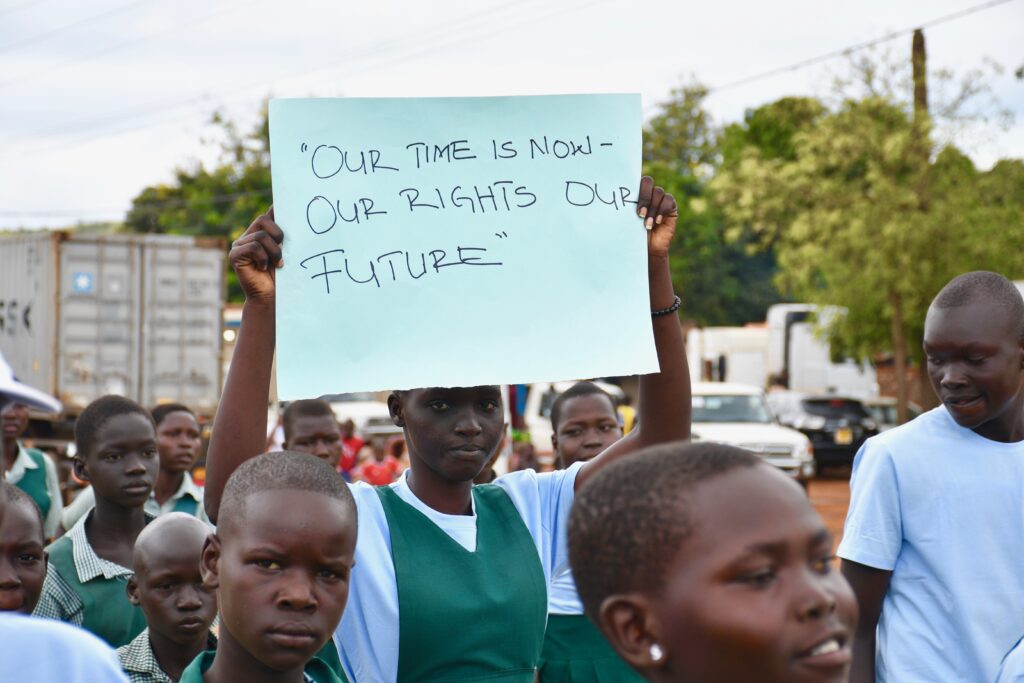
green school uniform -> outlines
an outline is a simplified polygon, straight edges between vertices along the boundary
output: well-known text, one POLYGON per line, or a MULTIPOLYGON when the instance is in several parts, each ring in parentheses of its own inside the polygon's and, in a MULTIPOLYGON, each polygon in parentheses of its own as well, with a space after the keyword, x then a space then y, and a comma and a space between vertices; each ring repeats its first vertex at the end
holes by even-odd
POLYGON ((314 656, 325 664, 340 678, 344 680, 345 676, 337 648, 332 637, 314 656))
POLYGON ((128 602, 126 587, 131 570, 98 557, 88 542, 85 527, 88 514, 65 535, 47 547, 49 564, 42 594, 34 612, 36 616, 54 618, 76 624, 102 638, 115 648, 128 644, 146 628, 147 624, 142 610, 128 602))
POLYGON ((491 484, 473 487, 477 524, 477 548, 471 553, 387 486, 376 489, 388 521, 399 603, 399 634, 398 683, 433 683, 483 681, 490 683, 533 683, 542 645, 547 608, 546 582, 533 538, 504 490, 491 484))
POLYGON ((539 671, 539 682, 544 683, 641 683, 645 680, 627 665, 615 652, 597 628, 583 615, 567 615, 551 614, 549 616, 539 671))
MULTIPOLYGON (((304 675, 306 683, 347 683, 344 677, 340 677, 333 672, 330 667, 320 660, 314 657, 307 664, 304 669, 304 675)), ((203 675, 213 663, 215 655, 214 651, 208 651, 199 655, 182 673, 179 683, 203 683, 203 675)))
POLYGON ((33 499, 39 508, 44 520, 46 519, 52 504, 49 492, 47 488, 46 457, 42 452, 36 449, 21 447, 36 465, 35 469, 26 469, 24 475, 15 485, 33 499))

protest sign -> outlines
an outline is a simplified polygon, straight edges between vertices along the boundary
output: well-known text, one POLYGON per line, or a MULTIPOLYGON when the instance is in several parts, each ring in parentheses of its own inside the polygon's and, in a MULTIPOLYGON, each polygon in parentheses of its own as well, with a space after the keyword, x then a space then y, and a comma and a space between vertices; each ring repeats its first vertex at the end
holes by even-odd
POLYGON ((646 232, 636 213, 641 151, 641 102, 636 95, 397 99, 275 99, 269 104, 275 218, 285 231, 284 266, 277 274, 277 359, 279 396, 283 401, 341 392, 544 381, 657 372, 646 272, 646 232))

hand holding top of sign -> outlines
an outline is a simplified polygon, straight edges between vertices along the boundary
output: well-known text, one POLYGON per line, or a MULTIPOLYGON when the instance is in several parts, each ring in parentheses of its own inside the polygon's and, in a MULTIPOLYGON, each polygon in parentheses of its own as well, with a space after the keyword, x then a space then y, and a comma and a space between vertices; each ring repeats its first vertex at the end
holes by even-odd
POLYGON ((667 257, 669 246, 674 236, 678 215, 678 207, 673 196, 665 192, 663 188, 655 185, 653 179, 649 176, 644 176, 641 180, 637 209, 637 213, 644 221, 644 225, 649 230, 648 241, 648 254, 653 257, 667 257))
POLYGON ((232 244, 229 259, 243 289, 247 302, 273 305, 275 300, 275 270, 283 265, 281 246, 284 236, 283 232, 274 220, 274 211, 272 206, 266 213, 256 218, 242 236, 232 244))

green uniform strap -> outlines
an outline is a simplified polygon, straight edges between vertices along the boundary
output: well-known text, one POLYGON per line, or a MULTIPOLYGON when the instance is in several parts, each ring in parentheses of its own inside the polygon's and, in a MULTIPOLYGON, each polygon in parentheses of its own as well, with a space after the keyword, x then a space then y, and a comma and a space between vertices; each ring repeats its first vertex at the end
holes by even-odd
POLYGON ((23 447, 29 457, 36 465, 34 469, 26 468, 22 477, 15 485, 33 499, 39 508, 43 518, 45 520, 52 504, 50 497, 51 493, 47 487, 46 455, 36 449, 23 447))
POLYGON ((620 658, 597 628, 583 615, 553 615, 549 615, 539 673, 539 683, 641 683, 645 680, 620 658))
POLYGON ((141 608, 131 605, 126 594, 127 576, 119 576, 108 579, 100 575, 83 583, 79 579, 73 556, 73 542, 66 534, 48 547, 49 571, 57 571, 60 576, 77 595, 83 604, 83 628, 93 633, 109 643, 113 649, 128 644, 146 628, 146 620, 141 608))
POLYGON ((431 683, 483 681, 490 683, 534 683, 536 664, 541 651, 547 607, 546 582, 534 540, 505 490, 489 484, 473 487, 477 529, 477 548, 471 553, 418 510, 401 499, 390 486, 376 488, 388 522, 399 603, 399 642, 398 683, 431 683))
POLYGON ((198 509, 198 502, 192 497, 187 495, 183 495, 175 501, 172 511, 177 512, 183 512, 191 516, 195 516, 198 509))

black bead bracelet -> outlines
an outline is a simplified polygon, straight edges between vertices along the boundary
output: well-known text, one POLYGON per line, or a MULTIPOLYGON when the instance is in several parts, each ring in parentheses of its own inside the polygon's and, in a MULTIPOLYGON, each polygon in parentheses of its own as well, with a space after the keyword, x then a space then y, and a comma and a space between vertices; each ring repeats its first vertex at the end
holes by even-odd
POLYGON ((681 306, 681 299, 677 294, 673 303, 670 307, 658 310, 652 310, 651 313, 652 317, 657 317, 667 315, 676 312, 681 306))

